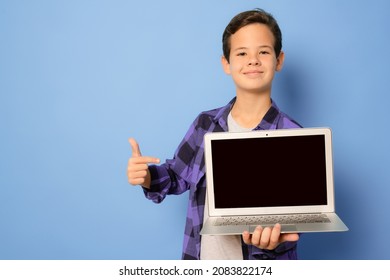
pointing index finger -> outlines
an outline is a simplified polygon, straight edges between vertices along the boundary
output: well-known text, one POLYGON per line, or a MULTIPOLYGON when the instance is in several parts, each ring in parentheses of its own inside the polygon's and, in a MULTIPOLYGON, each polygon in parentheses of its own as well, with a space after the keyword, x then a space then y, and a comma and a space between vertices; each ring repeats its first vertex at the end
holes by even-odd
POLYGON ((137 164, 155 164, 160 162, 160 160, 158 158, 146 156, 141 156, 137 157, 134 157, 130 159, 131 162, 137 164))

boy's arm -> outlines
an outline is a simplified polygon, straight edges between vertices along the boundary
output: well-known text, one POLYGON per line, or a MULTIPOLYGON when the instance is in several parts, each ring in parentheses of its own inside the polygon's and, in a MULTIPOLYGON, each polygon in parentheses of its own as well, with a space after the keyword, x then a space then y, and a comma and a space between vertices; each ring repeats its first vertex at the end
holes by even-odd
POLYGON ((146 156, 142 156, 138 143, 132 138, 128 139, 132 149, 132 155, 128 162, 127 173, 129 183, 133 185, 141 185, 147 198, 152 200, 157 203, 159 203, 164 199, 167 194, 179 194, 186 191, 186 183, 174 174, 167 163, 160 165, 162 166, 152 165, 148 164, 156 164, 160 161, 158 158, 146 156))
MULTIPOLYGON (((142 184, 146 198, 147 198, 159 204, 168 194, 180 194, 186 191, 190 188, 190 184, 194 182, 193 169, 195 165, 196 168, 195 160, 196 156, 199 152, 199 147, 203 140, 203 134, 199 133, 198 126, 199 118, 196 118, 185 135, 175 153, 173 158, 160 165, 155 165, 153 161, 143 163, 143 176, 142 180, 145 184, 142 184)), ((194 174, 200 174, 197 169, 194 174)), ((149 158, 150 160, 154 160, 156 158, 149 158)), ((145 161, 149 160, 145 156, 145 161)))

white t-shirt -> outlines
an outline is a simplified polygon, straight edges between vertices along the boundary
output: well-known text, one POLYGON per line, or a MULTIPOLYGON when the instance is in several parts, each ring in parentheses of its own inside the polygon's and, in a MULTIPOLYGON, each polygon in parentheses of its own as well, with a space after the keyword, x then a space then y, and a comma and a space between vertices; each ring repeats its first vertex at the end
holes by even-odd
MULTIPOLYGON (((227 260, 229 259, 234 260, 242 260, 243 258, 241 242, 241 235, 202 235, 201 241, 200 260, 227 260)), ((251 131, 252 129, 243 128, 238 125, 229 112, 228 119, 228 128, 229 132, 238 132, 251 131)), ((204 214, 204 218, 208 216, 208 209, 209 208, 205 207, 204 214)), ((208 199, 206 193, 205 205, 206 207, 208 199)))

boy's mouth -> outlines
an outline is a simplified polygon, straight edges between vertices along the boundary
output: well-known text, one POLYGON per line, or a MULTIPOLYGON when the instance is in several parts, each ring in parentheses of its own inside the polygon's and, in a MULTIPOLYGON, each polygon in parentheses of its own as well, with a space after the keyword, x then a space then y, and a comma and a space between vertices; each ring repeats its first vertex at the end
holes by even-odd
POLYGON ((257 77, 262 75, 263 73, 263 71, 257 70, 251 70, 243 72, 243 74, 249 77, 257 77))

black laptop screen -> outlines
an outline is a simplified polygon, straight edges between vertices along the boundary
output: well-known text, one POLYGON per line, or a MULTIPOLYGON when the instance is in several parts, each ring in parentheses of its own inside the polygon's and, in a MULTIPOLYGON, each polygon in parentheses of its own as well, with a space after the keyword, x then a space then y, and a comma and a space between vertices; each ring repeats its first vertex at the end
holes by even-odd
POLYGON ((259 138, 211 140, 215 204, 216 208, 277 207, 286 206, 327 205, 326 178, 325 135, 310 135, 308 136, 295 136, 259 138))

